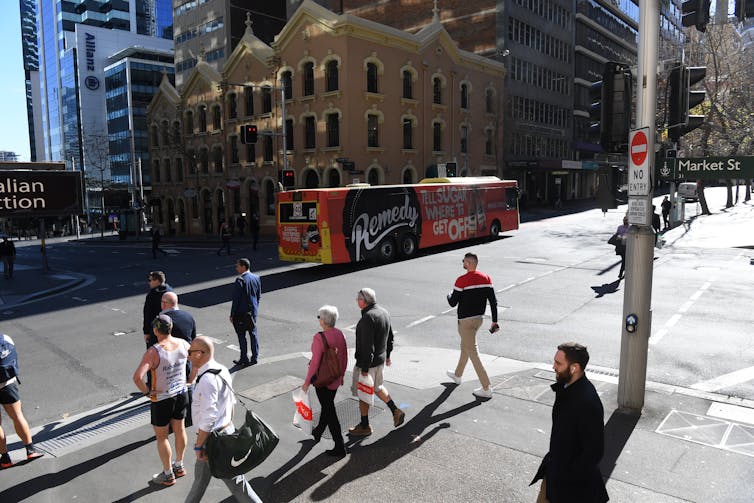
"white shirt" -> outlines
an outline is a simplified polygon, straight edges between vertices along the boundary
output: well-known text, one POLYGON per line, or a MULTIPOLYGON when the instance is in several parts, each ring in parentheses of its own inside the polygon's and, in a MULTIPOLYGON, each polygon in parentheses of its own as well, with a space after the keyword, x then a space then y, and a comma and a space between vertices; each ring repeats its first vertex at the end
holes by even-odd
MULTIPOLYGON (((15 376, 6 381, 0 381, 0 389, 10 384, 17 382, 17 378, 15 376)), ((0 337, 4 337, 5 339, 9 344, 14 345, 14 343, 10 336, 0 333, 0 337)))
POLYGON ((210 369, 221 369, 220 373, 216 375, 208 373, 198 380, 193 393, 192 410, 192 419, 196 427, 208 433, 221 428, 231 422, 232 414, 236 400, 229 386, 224 383, 223 379, 232 386, 232 378, 226 367, 212 359, 197 370, 197 377, 210 369))

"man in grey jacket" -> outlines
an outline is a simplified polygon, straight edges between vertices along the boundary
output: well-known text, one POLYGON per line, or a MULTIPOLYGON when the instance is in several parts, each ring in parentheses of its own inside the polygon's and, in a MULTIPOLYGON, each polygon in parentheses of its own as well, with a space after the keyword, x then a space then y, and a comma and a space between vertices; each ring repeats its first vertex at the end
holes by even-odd
MULTIPOLYGON (((357 295, 357 302, 362 314, 356 328, 355 366, 353 372, 352 394, 356 395, 360 376, 370 375, 374 382, 374 392, 381 400, 387 404, 393 414, 394 426, 398 427, 404 422, 405 413, 395 405, 383 383, 383 369, 385 365, 391 366, 390 354, 393 348, 393 334, 389 314, 383 307, 376 305, 376 296, 374 290, 370 288, 362 288, 357 295)), ((370 404, 360 400, 359 405, 361 420, 359 424, 349 429, 349 434, 355 436, 366 436, 371 434, 373 430, 369 423, 368 412, 370 404)))

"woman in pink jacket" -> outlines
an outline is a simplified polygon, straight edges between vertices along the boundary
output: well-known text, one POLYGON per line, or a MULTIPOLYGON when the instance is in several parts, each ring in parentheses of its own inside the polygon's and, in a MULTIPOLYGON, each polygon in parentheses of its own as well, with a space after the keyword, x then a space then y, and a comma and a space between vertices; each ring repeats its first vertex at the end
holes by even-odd
POLYGON ((341 375, 326 387, 314 387, 321 406, 321 413, 318 424, 312 432, 315 442, 319 442, 324 431, 327 426, 335 443, 335 448, 326 451, 328 455, 339 457, 347 455, 341 428, 336 412, 334 401, 337 390, 344 382, 343 378, 347 364, 347 347, 345 337, 339 329, 335 328, 335 324, 338 318, 338 309, 334 306, 326 305, 319 308, 317 317, 322 330, 314 334, 311 347, 312 356, 306 378, 302 388, 303 392, 308 392, 309 385, 316 379, 316 374, 325 351, 325 347, 320 334, 324 334, 328 346, 336 348, 340 364, 341 375))

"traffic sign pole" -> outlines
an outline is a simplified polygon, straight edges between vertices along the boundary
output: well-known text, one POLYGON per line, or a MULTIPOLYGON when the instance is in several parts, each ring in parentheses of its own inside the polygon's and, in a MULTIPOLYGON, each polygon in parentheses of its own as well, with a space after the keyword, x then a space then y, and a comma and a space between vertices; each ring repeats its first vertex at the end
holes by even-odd
POLYGON ((651 294, 653 274, 654 232, 651 226, 655 142, 656 92, 657 85, 656 72, 658 58, 660 11, 658 0, 639 0, 639 33, 637 89, 637 129, 629 134, 629 217, 631 225, 627 238, 625 282, 618 391, 618 410, 638 415, 643 409, 646 383, 648 343, 651 332, 651 294))

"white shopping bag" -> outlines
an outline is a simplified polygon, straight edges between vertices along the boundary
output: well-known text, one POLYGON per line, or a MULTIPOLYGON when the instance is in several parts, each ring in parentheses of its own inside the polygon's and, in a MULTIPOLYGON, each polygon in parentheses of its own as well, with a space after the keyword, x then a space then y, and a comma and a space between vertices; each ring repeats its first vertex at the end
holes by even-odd
POLYGON ((371 375, 367 374, 366 376, 360 373, 358 382, 357 387, 357 395, 359 399, 370 405, 374 405, 374 381, 371 375))
POLYGON ((296 388, 292 393, 292 397, 296 408, 293 419, 293 424, 298 427, 307 435, 311 435, 313 426, 312 427, 313 417, 312 411, 307 393, 300 388, 296 388))

